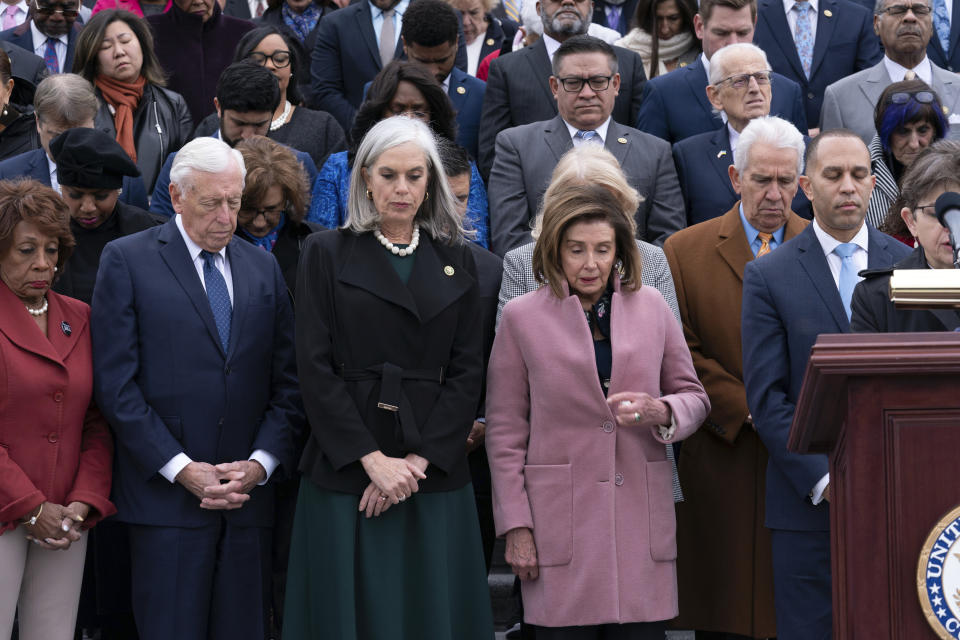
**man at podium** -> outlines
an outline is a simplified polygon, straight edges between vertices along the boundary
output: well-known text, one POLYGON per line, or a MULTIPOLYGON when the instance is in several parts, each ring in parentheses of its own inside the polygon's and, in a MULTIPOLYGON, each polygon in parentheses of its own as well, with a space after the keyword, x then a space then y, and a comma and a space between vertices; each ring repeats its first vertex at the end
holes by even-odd
POLYGON ((875 182, 867 149, 857 135, 844 129, 822 132, 807 148, 805 174, 799 184, 813 204, 814 222, 772 254, 746 264, 743 283, 742 328, 744 380, 748 405, 759 435, 768 451, 765 525, 771 529, 777 633, 779 640, 816 640, 831 638, 832 626, 829 520, 829 480, 827 455, 800 455, 787 451, 787 441, 810 350, 820 333, 849 333, 850 301, 861 270, 887 267, 909 254, 907 246, 864 224, 865 211, 875 182))

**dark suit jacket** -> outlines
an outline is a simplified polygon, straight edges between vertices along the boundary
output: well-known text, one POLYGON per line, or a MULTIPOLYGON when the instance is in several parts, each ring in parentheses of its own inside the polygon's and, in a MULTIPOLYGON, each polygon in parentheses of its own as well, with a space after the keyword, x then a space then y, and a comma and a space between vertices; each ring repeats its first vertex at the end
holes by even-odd
POLYGON ((918 247, 904 259, 889 268, 862 271, 861 275, 866 278, 855 287, 851 305, 851 331, 865 333, 908 332, 930 332, 953 331, 960 327, 960 313, 954 309, 897 309, 890 299, 889 282, 894 269, 929 269, 922 247, 918 247))
MULTIPOLYGON (((707 77, 700 57, 694 63, 653 79, 645 84, 636 128, 667 140, 671 144, 688 137, 720 128, 724 121, 714 113, 706 95, 707 77)), ((772 83, 772 94, 770 114, 781 117, 793 123, 801 133, 807 133, 808 125, 800 87, 793 81, 774 72, 772 83)))
POLYGON ((772 69, 799 84, 802 90, 808 123, 819 122, 825 88, 835 81, 878 63, 883 55, 877 35, 873 31, 872 12, 849 0, 822 0, 819 4, 810 80, 804 73, 781 0, 760 0, 758 20, 754 34, 754 43, 765 51, 772 69))
MULTIPOLYGON (((39 181, 47 186, 51 185, 46 153, 41 147, 7 159, 0 162, 0 179, 14 179, 18 177, 26 177, 39 181)), ((141 176, 134 177, 124 176, 122 184, 122 192, 120 196, 120 201, 145 210, 148 206, 146 189, 141 176)))
POLYGON ((14 104, 23 105, 32 105, 36 87, 48 73, 44 60, 39 56, 35 55, 32 50, 27 50, 9 41, 0 40, 0 45, 10 58, 12 75, 15 80, 14 91, 10 99, 14 104))
POLYGON ((619 20, 617 25, 608 25, 607 16, 605 11, 607 4, 604 0, 596 0, 594 3, 594 9, 592 18, 592 22, 600 25, 606 27, 614 28, 623 36, 627 34, 631 27, 639 0, 627 0, 620 5, 621 9, 619 20))
POLYGON ((488 28, 483 37, 484 41, 479 56, 478 60, 482 62, 486 57, 495 51, 501 51, 506 47, 506 52, 510 51, 512 47, 512 43, 519 25, 509 18, 496 16, 492 11, 486 14, 488 22, 488 28))
MULTIPOLYGON (((504 130, 497 138, 496 159, 490 175, 488 194, 490 203, 491 245, 494 252, 501 256, 511 249, 530 242, 531 221, 535 218, 555 167, 562 156, 574 146, 563 118, 558 115, 550 120, 504 130)), ((644 198, 635 214, 638 238, 660 246, 671 233, 685 227, 682 199, 669 146, 661 140, 611 120, 604 143, 605 148, 616 157, 629 182, 644 198)))
POLYGON ((245 20, 251 20, 254 18, 251 14, 247 0, 226 0, 223 10, 224 15, 225 15, 245 20))
POLYGON ((478 156, 478 137, 483 99, 487 84, 454 66, 449 77, 449 86, 448 95, 456 113, 457 129, 457 143, 466 148, 475 161, 478 156))
MULTIPOLYGON (((673 144, 673 154, 686 212, 687 225, 693 225, 722 215, 741 198, 733 189, 727 169, 733 164, 733 154, 730 149, 728 127, 723 126, 715 131, 695 135, 673 144)), ((798 215, 809 220, 813 218, 810 202, 799 187, 790 207, 798 215)))
MULTIPOLYGON (((742 317, 743 371, 748 405, 758 432, 770 455, 767 469, 766 524, 769 528, 799 531, 829 531, 829 509, 824 501, 815 507, 808 498, 809 493, 828 471, 827 455, 818 454, 805 455, 787 451, 786 444, 811 348, 820 333, 849 333, 850 326, 836 285, 819 242, 811 225, 795 238, 762 258, 748 263, 744 271, 742 317)), ((869 227, 868 268, 879 268, 893 264, 911 251, 903 243, 869 227)))
MULTIPOLYGON (((558 113, 557 105, 549 86, 549 78, 552 74, 551 64, 543 41, 539 40, 532 45, 497 58, 491 64, 484 101, 479 142, 480 157, 478 166, 484 178, 488 178, 493 163, 497 133, 511 127, 553 119, 558 113)), ((635 52, 614 46, 618 60, 621 85, 612 114, 613 120, 630 127, 635 122, 640 105, 641 93, 646 80, 641 59, 635 52)))
POLYGON ((278 264, 272 255, 245 242, 232 241, 227 247, 234 290, 231 336, 227 353, 223 351, 210 304, 175 221, 109 243, 102 254, 92 306, 94 365, 99 374, 94 386, 99 405, 113 427, 119 454, 115 457, 114 496, 120 521, 164 527, 195 527, 210 524, 223 516, 238 526, 269 526, 273 519, 273 483, 254 488, 242 509, 224 512, 201 510, 196 497, 157 472, 181 451, 196 461, 214 464, 247 459, 254 450, 263 449, 281 461, 273 477, 288 475, 295 463, 294 441, 302 425, 302 409, 297 385, 290 300, 278 264))
MULTIPOLYGON (((35 50, 32 32, 30 26, 31 18, 16 27, 0 32, 0 40, 7 41, 20 47, 32 55, 35 50)), ((67 51, 61 73, 72 72, 77 37, 83 25, 77 20, 67 35, 67 51)), ((36 80, 38 85, 40 78, 35 71, 33 79, 27 76, 27 80, 36 80)), ((44 62, 44 72, 46 67, 44 62)))
POLYGON ((473 257, 465 245, 453 247, 433 241, 426 232, 421 234, 408 284, 403 285, 383 249, 370 232, 360 235, 343 229, 323 231, 309 236, 304 247, 297 293, 297 363, 311 433, 299 469, 322 488, 360 495, 370 482, 358 459, 377 449, 389 456, 401 456, 413 451, 430 461, 426 479, 419 482, 420 491, 447 491, 465 486, 469 480, 465 443, 478 408, 482 367, 481 313, 473 257), (399 379, 399 391, 391 394, 390 385, 372 373, 365 378, 342 374, 378 366, 433 373, 433 380, 399 379), (377 408, 381 392, 389 405, 399 403, 400 413, 377 408), (409 407, 409 423, 403 425, 404 407, 409 407))
POLYGON ((953 72, 960 72, 960 13, 957 9, 957 3, 947 3, 947 7, 953 7, 951 18, 951 26, 949 40, 949 49, 945 52, 934 30, 927 47, 927 55, 933 64, 953 72))

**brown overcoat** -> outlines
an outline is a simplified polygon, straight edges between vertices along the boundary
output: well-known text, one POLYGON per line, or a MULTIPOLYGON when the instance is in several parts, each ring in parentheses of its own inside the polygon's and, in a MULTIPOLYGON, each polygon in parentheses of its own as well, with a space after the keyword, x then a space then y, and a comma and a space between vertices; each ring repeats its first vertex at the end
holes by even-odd
MULTIPOLYGON (((764 524, 766 451, 755 431, 745 423, 749 414, 744 391, 741 348, 741 307, 743 274, 746 263, 754 258, 741 223, 738 203, 724 215, 674 233, 663 247, 674 279, 685 337, 698 375, 711 401, 712 411, 700 429, 683 443, 678 464, 685 501, 676 505, 680 617, 674 623, 679 628, 735 633, 756 638, 776 636, 770 535, 764 524)), ((809 222, 790 212, 783 241, 793 238, 809 222)))

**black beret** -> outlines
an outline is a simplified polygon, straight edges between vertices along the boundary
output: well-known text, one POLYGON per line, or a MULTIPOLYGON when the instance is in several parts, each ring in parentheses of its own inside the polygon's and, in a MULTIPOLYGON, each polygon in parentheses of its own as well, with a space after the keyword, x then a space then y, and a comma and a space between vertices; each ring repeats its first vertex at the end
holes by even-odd
POLYGON ((123 176, 140 176, 140 171, 121 146, 109 135, 98 130, 90 128, 72 128, 63 132, 50 142, 50 152, 57 166, 57 180, 62 185, 91 189, 117 189, 121 187, 123 176))

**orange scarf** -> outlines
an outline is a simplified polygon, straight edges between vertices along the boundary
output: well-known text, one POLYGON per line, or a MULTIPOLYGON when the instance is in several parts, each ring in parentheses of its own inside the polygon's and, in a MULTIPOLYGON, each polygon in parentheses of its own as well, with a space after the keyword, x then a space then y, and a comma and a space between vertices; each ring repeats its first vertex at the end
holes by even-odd
POLYGON ((114 121, 115 127, 117 133, 116 140, 127 153, 135 163, 137 158, 134 140, 134 118, 133 113, 142 98, 146 80, 142 75, 133 83, 122 82, 103 75, 98 75, 95 80, 95 84, 100 90, 105 101, 115 109, 114 121))

